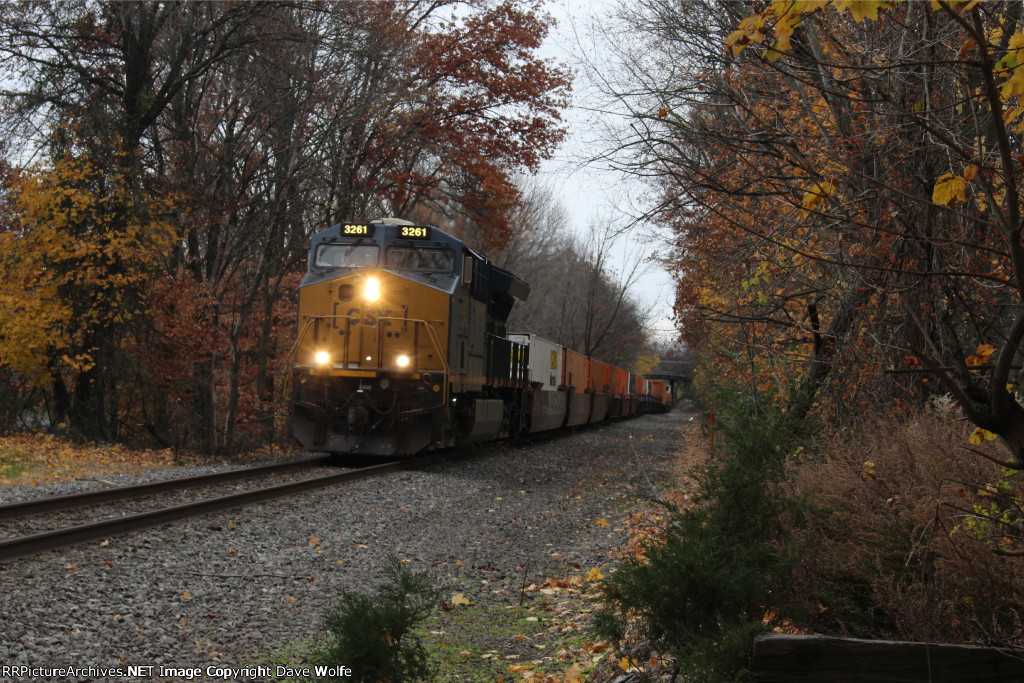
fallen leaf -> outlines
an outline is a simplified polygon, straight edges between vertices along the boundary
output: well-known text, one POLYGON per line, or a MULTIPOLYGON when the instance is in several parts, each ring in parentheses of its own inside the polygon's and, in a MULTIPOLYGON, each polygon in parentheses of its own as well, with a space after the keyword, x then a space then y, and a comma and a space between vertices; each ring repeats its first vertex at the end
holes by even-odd
POLYGON ((977 428, 971 435, 969 438, 969 442, 974 445, 980 445, 984 441, 998 438, 997 434, 981 428, 977 428))
POLYGON ((635 659, 631 659, 627 657, 623 656, 618 662, 618 666, 624 671, 628 672, 637 670, 639 662, 635 659))
POLYGON ((864 461, 861 474, 861 478, 866 481, 870 479, 875 479, 877 475, 874 469, 875 465, 874 461, 864 461))
POLYGON ((465 605, 467 606, 471 604, 469 600, 466 598, 462 592, 461 592, 454 595, 451 600, 451 604, 456 606, 461 605, 465 605))

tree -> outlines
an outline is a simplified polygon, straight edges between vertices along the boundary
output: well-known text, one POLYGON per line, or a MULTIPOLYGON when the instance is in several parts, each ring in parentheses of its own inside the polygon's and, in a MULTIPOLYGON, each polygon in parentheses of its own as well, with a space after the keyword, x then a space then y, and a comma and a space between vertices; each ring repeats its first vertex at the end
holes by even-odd
MULTIPOLYGON (((1015 359, 1024 335, 1019 144, 1019 100, 1024 73, 1019 68, 1020 3, 774 2, 745 17, 729 2, 677 9, 652 0, 631 16, 668 40, 653 58, 629 63, 646 76, 666 74, 658 57, 688 49, 689 63, 660 82, 648 77, 639 98, 620 93, 630 105, 635 136, 623 140, 627 170, 650 176, 663 191, 656 211, 677 230, 676 259, 687 278, 680 290, 679 313, 713 326, 733 360, 744 357, 766 374, 782 380, 800 366, 794 410, 804 412, 827 382, 842 384, 832 369, 847 363, 876 378, 880 367, 923 368, 954 396, 977 427, 1000 436, 1015 468, 1024 464, 1024 411, 1007 386, 1019 380, 1015 359), (697 24, 700 11, 726 21, 697 24), (703 270, 698 260, 713 253, 703 270)), ((909 384, 891 378, 860 389, 833 388, 836 397, 882 390, 891 398, 906 398, 909 384)))
MULTIPOLYGON (((0 73, 10 89, 3 92, 3 132, 13 160, 45 153, 55 130, 72 121, 76 144, 89 151, 80 157, 104 177, 129 182, 124 206, 109 214, 120 219, 144 211, 177 231, 158 268, 136 283, 140 303, 121 329, 94 330, 110 352, 92 355, 106 381, 94 385, 94 405, 108 405, 107 416, 91 434, 126 437, 120 424, 171 445, 198 445, 209 451, 233 449, 248 436, 270 436, 282 405, 281 380, 294 327, 294 298, 312 233, 345 216, 437 214, 468 219, 489 241, 508 238, 519 197, 510 179, 548 155, 564 134, 557 115, 569 92, 568 73, 535 55, 552 21, 535 2, 486 3, 469 8, 458 3, 417 0, 404 3, 72 3, 14 6, 0 18, 0 73)), ((115 237, 124 223, 95 223, 115 237)), ((22 236, 35 228, 22 225, 11 228, 22 236)), ((12 241, 13 249, 28 248, 28 242, 12 241)))
POLYGON ((565 212, 548 187, 524 181, 524 203, 512 221, 521 228, 516 238, 492 256, 497 264, 511 270, 530 284, 532 293, 528 301, 515 307, 509 321, 509 330, 531 332, 597 359, 625 368, 636 369, 641 358, 650 353, 648 325, 650 315, 632 294, 647 265, 642 253, 627 255, 626 271, 620 274, 612 268, 613 255, 621 249, 621 230, 608 218, 598 218, 589 227, 595 239, 587 241, 571 233, 565 212))
POLYGON ((24 376, 33 388, 49 387, 52 420, 68 423, 73 432, 90 437, 111 438, 116 435, 119 410, 117 387, 119 378, 121 339, 144 303, 139 293, 156 270, 174 235, 169 224, 159 218, 163 207, 159 201, 138 204, 127 178, 91 161, 97 155, 86 148, 65 149, 52 165, 16 174, 11 184, 12 227, 0 233, 0 330, 0 365, 24 376))

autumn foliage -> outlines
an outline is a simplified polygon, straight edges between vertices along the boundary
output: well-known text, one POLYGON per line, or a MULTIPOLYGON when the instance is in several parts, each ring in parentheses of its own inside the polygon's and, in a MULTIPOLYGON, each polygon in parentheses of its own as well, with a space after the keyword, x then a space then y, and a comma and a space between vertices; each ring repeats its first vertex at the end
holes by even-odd
POLYGON ((1013 467, 1024 465, 1024 409, 1015 396, 1024 341, 1021 160, 1018 138, 1022 128, 1024 77, 1020 7, 1016 2, 891 2, 880 0, 777 1, 745 5, 708 1, 681 5, 647 0, 624 13, 629 24, 650 38, 647 54, 624 54, 622 60, 641 85, 619 90, 632 112, 615 157, 623 169, 645 178, 658 192, 654 215, 673 232, 674 248, 666 262, 678 278, 676 310, 681 330, 699 350, 704 384, 725 381, 757 391, 775 391, 794 415, 815 413, 840 426, 876 409, 910 414, 935 392, 952 394, 975 426, 1001 439, 1013 467))
POLYGON ((552 22, 536 2, 507 1, 468 8, 454 3, 77 3, 12 5, 0 17, 0 75, 13 86, 3 94, 3 187, 0 194, 0 377, 5 386, 0 427, 65 429, 73 437, 230 452, 281 435, 289 390, 284 379, 295 330, 295 297, 312 233, 348 216, 432 214, 469 220, 491 244, 507 239, 517 227, 509 221, 520 200, 511 178, 538 166, 565 134, 558 120, 570 87, 566 72, 535 54, 552 22))

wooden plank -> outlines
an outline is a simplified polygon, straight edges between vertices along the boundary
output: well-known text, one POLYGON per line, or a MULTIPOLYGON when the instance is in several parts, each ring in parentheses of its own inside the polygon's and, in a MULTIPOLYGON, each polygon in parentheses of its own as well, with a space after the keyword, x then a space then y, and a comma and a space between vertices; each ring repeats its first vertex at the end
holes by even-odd
POLYGON ((1024 680, 1024 649, 995 648, 977 646, 832 638, 818 635, 791 635, 772 634, 757 637, 754 642, 752 669, 756 680, 766 683, 935 683, 1019 683, 1024 680))

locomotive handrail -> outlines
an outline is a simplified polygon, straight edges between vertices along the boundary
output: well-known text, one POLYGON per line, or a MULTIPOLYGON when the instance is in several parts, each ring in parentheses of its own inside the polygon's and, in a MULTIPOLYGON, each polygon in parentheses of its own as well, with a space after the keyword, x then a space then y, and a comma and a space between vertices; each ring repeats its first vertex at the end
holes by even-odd
POLYGON ((298 335, 286 358, 286 362, 291 363, 292 360, 297 352, 298 348, 308 329, 314 323, 315 316, 309 316, 306 321, 306 324, 303 326, 298 335))
MULTIPOLYGON (((416 324, 422 324, 426 330, 430 341, 442 365, 446 377, 443 386, 443 399, 446 406, 448 404, 449 390, 450 367, 447 362, 446 354, 441 351, 439 339, 432 325, 427 320, 402 317, 381 316, 376 318, 376 327, 380 330, 382 321, 391 321, 412 322, 416 324)), ((306 324, 302 329, 292 351, 294 353, 310 325, 317 320, 334 320, 343 319, 347 321, 353 320, 351 315, 309 315, 306 324)))
POLYGON ((427 332, 431 342, 443 366, 445 374, 445 378, 442 384, 444 406, 448 407, 449 389, 449 382, 451 375, 450 368, 447 362, 446 354, 441 351, 440 346, 440 342, 432 325, 425 320, 409 318, 405 317, 401 318, 385 316, 386 317, 377 317, 379 329, 381 326, 381 322, 385 320, 405 321, 423 325, 427 332))

